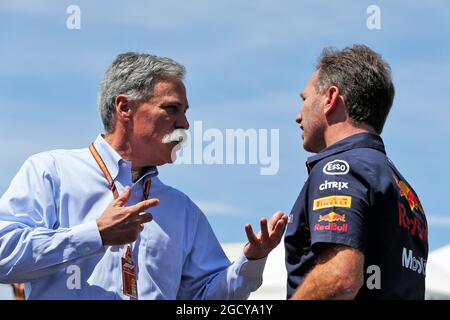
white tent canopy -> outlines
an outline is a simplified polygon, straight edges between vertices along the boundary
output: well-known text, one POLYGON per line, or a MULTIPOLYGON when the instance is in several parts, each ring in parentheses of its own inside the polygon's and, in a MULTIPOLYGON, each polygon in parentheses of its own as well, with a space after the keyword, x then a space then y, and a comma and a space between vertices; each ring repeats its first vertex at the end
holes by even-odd
MULTIPOLYGON (((258 290, 250 295, 250 300, 286 300, 286 288, 287 274, 285 266, 285 255, 283 242, 269 254, 263 274, 263 283, 258 290)), ((233 261, 243 252, 244 243, 229 243, 221 245, 230 260, 233 261)))
POLYGON ((430 252, 426 267, 426 295, 427 299, 443 299, 450 300, 450 244, 430 252))
MULTIPOLYGON (((433 251, 429 253, 426 269, 426 299, 450 300, 450 244, 433 251)), ((250 299, 259 300, 267 299, 274 300, 286 299, 286 271, 284 261, 284 247, 281 243, 269 256, 267 261, 265 270, 263 276, 263 284, 257 291, 251 294, 250 299)), ((235 260, 242 251, 244 244, 231 243, 233 244, 224 244, 223 248, 230 260, 235 260)))
MULTIPOLYGON (((257 291, 251 294, 250 300, 282 300, 286 299, 286 282, 287 276, 284 262, 285 260, 284 247, 281 243, 269 256, 266 265, 263 276, 263 284, 257 291)), ((426 269, 426 299, 443 299, 450 300, 450 244, 430 252, 426 269)), ((223 245, 224 250, 231 261, 235 260, 243 250, 244 243, 228 243, 223 245)), ((12 291, 10 285, 0 285, 0 300, 7 299, 12 299, 12 291)))

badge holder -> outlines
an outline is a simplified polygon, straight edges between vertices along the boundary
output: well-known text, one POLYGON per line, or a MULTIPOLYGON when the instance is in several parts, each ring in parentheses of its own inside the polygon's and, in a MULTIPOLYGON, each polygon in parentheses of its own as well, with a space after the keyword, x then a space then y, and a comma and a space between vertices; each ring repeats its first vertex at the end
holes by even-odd
POLYGON ((123 257, 121 258, 122 264, 122 271, 123 289, 123 293, 128 296, 134 299, 138 299, 137 284, 136 270, 136 266, 132 259, 131 246, 127 244, 123 257))

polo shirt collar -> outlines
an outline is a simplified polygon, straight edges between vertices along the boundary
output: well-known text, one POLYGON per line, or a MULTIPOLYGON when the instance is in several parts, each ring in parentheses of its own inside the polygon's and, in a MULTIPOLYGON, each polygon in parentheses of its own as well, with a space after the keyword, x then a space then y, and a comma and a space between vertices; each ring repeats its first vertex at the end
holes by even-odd
POLYGON ((330 146, 324 149, 315 155, 308 158, 306 164, 309 170, 310 170, 320 161, 333 155, 341 153, 352 149, 361 148, 370 148, 375 149, 385 154, 386 154, 384 144, 380 136, 370 133, 359 133, 350 136, 341 140, 330 146))

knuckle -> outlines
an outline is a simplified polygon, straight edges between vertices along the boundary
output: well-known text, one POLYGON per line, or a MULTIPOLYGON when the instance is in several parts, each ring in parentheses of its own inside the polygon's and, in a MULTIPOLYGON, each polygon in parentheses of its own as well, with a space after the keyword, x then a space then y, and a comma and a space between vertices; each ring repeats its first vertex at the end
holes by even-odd
POLYGON ((122 214, 126 217, 127 217, 132 214, 132 210, 131 207, 127 207, 122 209, 122 214))

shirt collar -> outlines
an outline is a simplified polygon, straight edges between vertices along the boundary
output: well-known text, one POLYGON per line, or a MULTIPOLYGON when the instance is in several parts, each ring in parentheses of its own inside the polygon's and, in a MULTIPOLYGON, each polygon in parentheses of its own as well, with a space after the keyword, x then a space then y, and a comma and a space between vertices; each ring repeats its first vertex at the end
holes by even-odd
POLYGON ((310 170, 321 160, 330 156, 344 152, 352 149, 359 148, 370 148, 375 149, 385 154, 386 154, 384 144, 380 136, 370 133, 358 133, 341 140, 330 146, 324 149, 315 155, 308 158, 306 164, 309 170, 310 170))
MULTIPOLYGON (((113 180, 117 180, 116 179, 119 173, 120 168, 125 168, 131 171, 131 161, 126 160, 121 158, 117 151, 105 140, 102 134, 99 134, 94 142, 94 145, 104 162, 110 173, 113 180)), ((140 177, 138 181, 149 175, 153 177, 158 175, 157 167, 151 166, 142 177, 140 177)))

